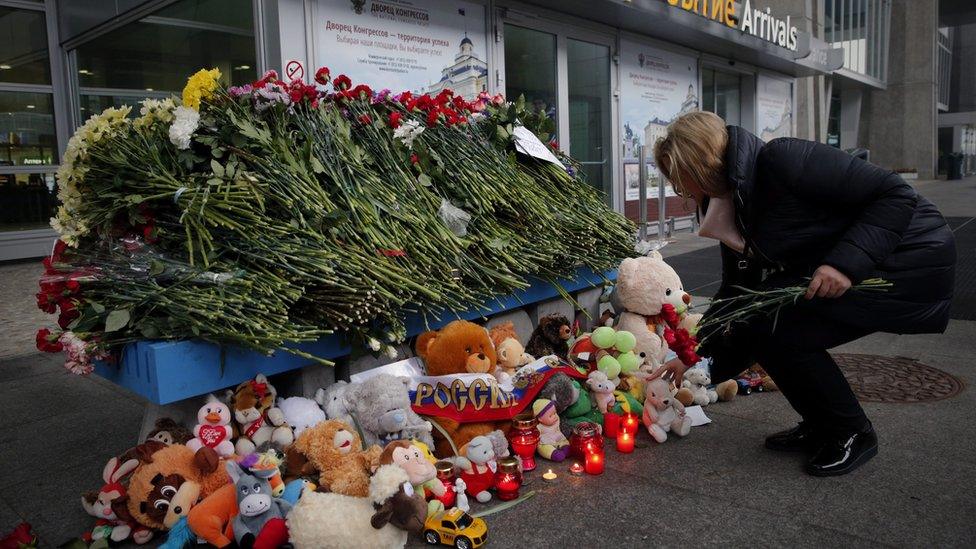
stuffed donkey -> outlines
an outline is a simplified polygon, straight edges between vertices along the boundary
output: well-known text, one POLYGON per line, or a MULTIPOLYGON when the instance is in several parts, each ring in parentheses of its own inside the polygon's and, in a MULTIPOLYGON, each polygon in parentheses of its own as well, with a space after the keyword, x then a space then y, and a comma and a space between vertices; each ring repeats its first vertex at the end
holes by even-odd
POLYGON ((229 460, 226 464, 227 471, 236 487, 239 514, 234 521, 233 530, 238 545, 247 549, 256 545, 267 546, 278 546, 279 544, 268 538, 275 538, 283 543, 287 541, 287 531, 284 520, 292 505, 281 498, 273 498, 270 482, 264 475, 267 471, 245 471, 235 462, 229 460))

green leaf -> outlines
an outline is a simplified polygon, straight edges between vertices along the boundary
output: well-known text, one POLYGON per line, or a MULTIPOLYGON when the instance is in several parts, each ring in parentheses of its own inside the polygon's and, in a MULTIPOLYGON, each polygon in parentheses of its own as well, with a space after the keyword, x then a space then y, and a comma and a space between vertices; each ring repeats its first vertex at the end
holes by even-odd
POLYGON ((101 314, 104 313, 105 309, 104 305, 101 304, 97 302, 91 301, 89 304, 95 313, 101 314))
POLYGON ((421 174, 418 178, 418 183, 423 186, 428 187, 432 186, 432 181, 430 177, 426 174, 421 174))
POLYGON ((162 261, 154 260, 150 262, 149 271, 149 276, 157 276, 165 271, 165 265, 162 261))
POLYGON ((219 177, 223 177, 225 173, 224 167, 215 159, 212 159, 210 163, 211 168, 215 176, 219 177))
POLYGON ((129 203, 134 204, 138 204, 144 201, 143 196, 136 194, 133 195, 130 195, 126 197, 126 199, 129 203))
POLYGON ((506 238, 505 239, 501 238, 494 238, 486 244, 493 249, 502 250, 510 244, 510 240, 506 238))
POLYGON ((105 332, 112 332, 117 331, 127 326, 130 320, 130 314, 128 309, 116 309, 109 313, 105 321, 105 332))

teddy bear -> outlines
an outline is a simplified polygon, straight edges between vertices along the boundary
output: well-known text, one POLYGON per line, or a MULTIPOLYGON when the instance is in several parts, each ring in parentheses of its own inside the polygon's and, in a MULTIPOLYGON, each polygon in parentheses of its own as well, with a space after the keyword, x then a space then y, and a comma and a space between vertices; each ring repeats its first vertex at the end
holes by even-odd
POLYGON ((497 367, 495 375, 500 381, 504 381, 506 376, 512 377, 519 368, 534 361, 534 357, 528 354, 519 340, 513 322, 509 321, 496 325, 489 330, 489 336, 495 348, 497 359, 497 367))
POLYGON ((663 335, 665 324, 661 316, 663 304, 671 304, 679 316, 687 311, 692 297, 685 292, 679 276, 664 260, 659 252, 653 250, 649 255, 636 258, 625 258, 618 267, 618 276, 612 300, 618 316, 616 329, 631 332, 636 338, 635 354, 644 354, 645 366, 654 369, 663 364, 668 347, 663 335))
POLYGON ((697 405, 706 406, 715 402, 718 400, 718 394, 714 389, 708 388, 712 381, 709 375, 703 368, 694 367, 687 370, 684 374, 682 383, 682 387, 690 390, 692 394, 692 402, 697 405))
POLYGON ((466 486, 466 493, 481 503, 485 503, 491 500, 491 494, 488 490, 494 485, 494 473, 497 467, 496 462, 496 455, 492 441, 487 436, 478 436, 471 439, 466 445, 461 448, 461 454, 465 458, 459 461, 462 470, 460 476, 466 486))
POLYGON ((433 446, 432 429, 430 422, 424 420, 412 409, 408 390, 409 378, 380 373, 358 383, 351 384, 344 393, 345 405, 361 430, 366 445, 377 445, 384 446, 391 441, 416 439, 429 446, 433 446))
POLYGON ((569 346, 568 342, 572 334, 571 324, 565 316, 554 313, 541 318, 538 324, 532 333, 525 349, 527 353, 535 357, 555 355, 564 360, 568 359, 569 346))
POLYGON ((540 433, 540 440, 537 450, 538 454, 545 458, 555 462, 562 462, 569 455, 569 441, 565 434, 560 429, 560 420, 555 402, 545 398, 539 398, 533 404, 532 411, 537 420, 540 433))
POLYGON ((175 444, 168 446, 156 441, 148 441, 127 452, 123 459, 135 458, 141 461, 130 477, 128 488, 128 509, 132 517, 143 526, 157 531, 167 530, 188 514, 198 501, 206 498, 230 482, 221 458, 211 447, 203 446, 195 451, 183 445, 175 444))
POLYGON ((690 432, 691 424, 691 419, 685 415, 685 408, 679 401, 672 396, 668 382, 661 377, 645 382, 645 398, 642 421, 648 432, 659 444, 667 440, 667 433, 671 432, 680 437, 684 437, 690 432))
POLYGON ((614 393, 617 385, 603 372, 598 370, 589 373, 586 383, 588 387, 593 394, 597 407, 603 415, 609 412, 612 408, 616 400, 614 393))
POLYGON ((154 425, 154 429, 148 434, 146 440, 156 440, 166 445, 177 444, 185 444, 194 437, 193 433, 185 427, 169 417, 157 418, 154 425))
MULTIPOLYGON (((483 327, 468 321, 455 320, 437 331, 429 331, 418 336, 415 348, 417 355, 424 361, 427 375, 434 376, 469 373, 490 373, 494 368, 497 361, 497 356, 487 331, 483 327)), ((460 448, 476 436, 485 435, 497 429, 507 430, 511 423, 507 421, 495 422, 491 421, 462 423, 448 418, 438 417, 432 418, 448 435, 456 448, 460 448)), ((436 443, 436 454, 440 456, 452 456, 454 451, 450 441, 443 439, 438 431, 436 443)))
POLYGON ((213 449, 222 457, 228 457, 234 454, 235 448, 232 442, 233 431, 231 425, 231 413, 229 407, 211 394, 207 398, 206 402, 199 410, 197 416, 198 423, 193 429, 194 438, 186 443, 187 447, 194 451, 198 450, 202 445, 213 449))
POLYGON ((304 430, 326 420, 326 414, 315 400, 296 396, 278 400, 278 407, 284 415, 285 423, 292 428, 295 437, 299 436, 304 430))
POLYGON ((314 399, 324 411, 327 419, 331 419, 338 420, 350 425, 355 424, 345 404, 344 394, 350 385, 348 382, 340 380, 335 382, 326 388, 318 388, 314 396, 314 399))
POLYGON ((286 451, 286 466, 290 476, 285 481, 291 480, 290 474, 299 473, 303 476, 317 474, 317 484, 322 489, 336 493, 365 498, 368 493, 370 474, 377 465, 383 449, 374 445, 364 450, 360 437, 351 426, 337 420, 326 420, 304 431, 286 451))
POLYGON ((283 412, 275 406, 276 391, 263 374, 258 374, 255 379, 242 382, 233 390, 227 390, 227 399, 232 408, 236 426, 237 440, 234 447, 238 455, 246 455, 254 452, 259 447, 268 442, 282 450, 294 441, 293 432, 286 422, 283 412))

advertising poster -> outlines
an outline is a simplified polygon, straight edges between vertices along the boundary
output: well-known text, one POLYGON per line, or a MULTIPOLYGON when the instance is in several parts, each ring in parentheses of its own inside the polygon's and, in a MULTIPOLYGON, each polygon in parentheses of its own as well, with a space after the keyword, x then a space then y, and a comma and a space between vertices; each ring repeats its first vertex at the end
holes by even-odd
MULTIPOLYGON (((650 198, 657 198, 657 184, 660 178, 653 161, 651 148, 657 139, 665 134, 667 125, 683 113, 699 110, 698 65, 696 58, 662 50, 624 39, 621 43, 621 113, 623 144, 623 157, 626 192, 626 200, 637 200, 639 196, 637 146, 643 144, 647 145, 648 171, 650 178, 648 194, 650 198)), ((674 195, 668 184, 667 189, 669 196, 674 195)))
POLYGON ((760 138, 766 142, 779 137, 793 137, 792 83, 760 74, 759 74, 757 78, 757 125, 760 138))
POLYGON ((403 91, 436 93, 447 87, 469 99, 487 88, 487 50, 485 34, 485 9, 483 5, 455 0, 318 0, 315 33, 315 65, 329 67, 332 75, 346 74, 356 83, 365 83, 377 90, 387 88, 396 93, 403 91))

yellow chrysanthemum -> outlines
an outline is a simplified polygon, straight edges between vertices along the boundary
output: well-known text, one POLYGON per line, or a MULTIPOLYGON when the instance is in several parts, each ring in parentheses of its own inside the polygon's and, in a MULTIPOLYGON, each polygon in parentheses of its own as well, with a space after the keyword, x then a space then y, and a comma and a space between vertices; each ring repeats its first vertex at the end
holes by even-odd
POLYGON ((203 68, 188 78, 188 81, 182 93, 182 100, 183 106, 199 110, 201 100, 209 98, 217 88, 221 73, 217 68, 208 70, 203 68))

